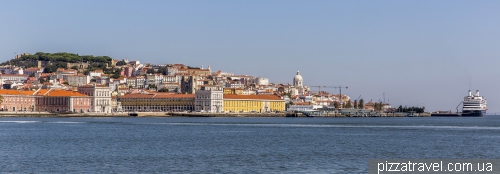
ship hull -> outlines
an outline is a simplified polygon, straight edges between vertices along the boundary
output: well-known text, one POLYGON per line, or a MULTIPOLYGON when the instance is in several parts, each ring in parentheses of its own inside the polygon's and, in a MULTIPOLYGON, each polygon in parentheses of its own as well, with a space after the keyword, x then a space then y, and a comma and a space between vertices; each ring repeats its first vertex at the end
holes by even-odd
POLYGON ((466 110, 462 112, 461 116, 464 117, 481 117, 485 115, 486 115, 486 110, 466 110))

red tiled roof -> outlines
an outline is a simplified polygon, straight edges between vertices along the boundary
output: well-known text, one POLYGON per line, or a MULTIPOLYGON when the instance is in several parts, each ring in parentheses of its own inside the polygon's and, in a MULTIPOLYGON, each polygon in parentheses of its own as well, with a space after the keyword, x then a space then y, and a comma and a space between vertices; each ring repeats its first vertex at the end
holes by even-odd
POLYGON ((0 95, 31 95, 36 91, 30 91, 18 90, 14 90, 0 89, 0 95))
POLYGON ((158 94, 154 97, 157 98, 193 98, 193 99, 195 98, 195 94, 179 94, 163 93, 156 93, 158 94))
POLYGON ((78 92, 69 90, 51 90, 47 92, 44 96, 88 96, 83 94, 82 94, 78 92))

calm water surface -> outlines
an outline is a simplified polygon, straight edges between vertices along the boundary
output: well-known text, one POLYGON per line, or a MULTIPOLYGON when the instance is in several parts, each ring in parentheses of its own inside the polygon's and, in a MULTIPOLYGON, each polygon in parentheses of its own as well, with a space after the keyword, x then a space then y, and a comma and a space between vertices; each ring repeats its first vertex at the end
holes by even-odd
POLYGON ((0 173, 7 173, 235 173, 366 173, 368 158, 479 158, 500 159, 500 116, 488 116, 480 118, 303 118, 0 118, 0 173))

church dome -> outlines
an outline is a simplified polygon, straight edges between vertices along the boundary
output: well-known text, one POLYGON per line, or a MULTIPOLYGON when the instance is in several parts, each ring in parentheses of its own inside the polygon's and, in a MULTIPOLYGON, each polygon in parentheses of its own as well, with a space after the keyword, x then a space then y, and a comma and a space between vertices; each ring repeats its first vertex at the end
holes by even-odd
POLYGON ((297 71, 297 73, 294 78, 295 83, 296 82, 301 81, 303 80, 302 76, 301 76, 299 71, 297 71))

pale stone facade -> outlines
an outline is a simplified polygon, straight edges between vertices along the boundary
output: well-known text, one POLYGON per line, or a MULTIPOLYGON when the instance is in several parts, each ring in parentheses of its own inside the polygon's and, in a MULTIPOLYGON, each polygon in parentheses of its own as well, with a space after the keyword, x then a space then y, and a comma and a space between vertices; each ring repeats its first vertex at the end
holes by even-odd
POLYGON ((91 77, 90 76, 80 75, 72 75, 70 76, 64 76, 64 78, 63 79, 67 81, 69 85, 77 85, 77 86, 89 84, 91 79, 91 77))
POLYGON ((223 104, 223 88, 221 87, 209 86, 205 86, 195 92, 195 111, 200 112, 212 112, 210 113, 216 112, 214 113, 222 112, 224 111, 223 104))
POLYGON ((267 78, 266 78, 259 77, 255 78, 255 84, 258 85, 268 85, 269 83, 269 79, 267 78))
POLYGON ((112 92, 111 87, 106 86, 102 85, 97 85, 94 84, 90 85, 85 85, 78 87, 78 92, 92 97, 91 112, 102 113, 108 113, 112 112, 111 101, 111 94, 112 92))

